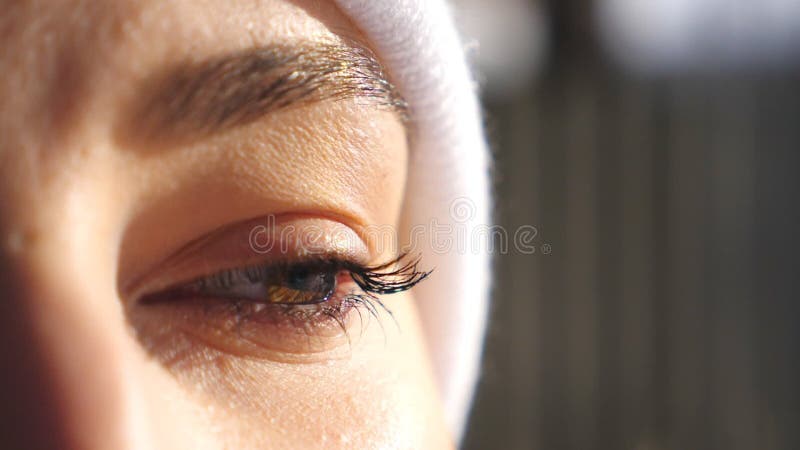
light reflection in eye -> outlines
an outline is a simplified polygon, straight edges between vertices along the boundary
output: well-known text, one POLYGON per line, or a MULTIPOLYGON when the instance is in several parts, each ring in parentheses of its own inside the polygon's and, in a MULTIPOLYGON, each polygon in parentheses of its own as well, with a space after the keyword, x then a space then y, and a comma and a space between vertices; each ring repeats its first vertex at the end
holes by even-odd
POLYGON ((267 287, 267 298, 269 303, 300 304, 316 303, 326 301, 336 290, 336 273, 331 271, 318 271, 313 268, 300 265, 288 269, 284 277, 275 284, 267 287))

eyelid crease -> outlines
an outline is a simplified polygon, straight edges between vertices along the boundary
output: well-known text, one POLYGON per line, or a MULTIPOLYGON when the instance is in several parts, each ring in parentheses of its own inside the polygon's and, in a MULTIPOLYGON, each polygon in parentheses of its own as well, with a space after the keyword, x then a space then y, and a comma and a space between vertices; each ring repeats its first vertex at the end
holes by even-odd
POLYGON ((156 264, 149 270, 121 284, 120 290, 122 298, 135 299, 147 293, 163 289, 180 282, 197 278, 201 271, 206 273, 250 265, 263 265, 271 261, 292 260, 333 259, 357 262, 363 266, 372 258, 370 251, 359 234, 353 227, 318 214, 302 213, 288 213, 258 217, 224 226, 191 241, 156 264), (263 231, 270 242, 261 242, 262 247, 254 246, 252 240, 254 230, 263 231), (309 242, 307 233, 316 233, 316 238, 309 242))

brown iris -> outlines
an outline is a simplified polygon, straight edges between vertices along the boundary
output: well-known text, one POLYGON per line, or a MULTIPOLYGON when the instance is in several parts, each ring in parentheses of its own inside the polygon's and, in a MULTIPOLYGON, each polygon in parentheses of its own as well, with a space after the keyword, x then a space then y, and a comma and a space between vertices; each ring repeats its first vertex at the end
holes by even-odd
POLYGON ((299 266, 291 267, 286 270, 273 272, 274 278, 265 283, 266 293, 265 302, 275 304, 310 304, 324 302, 333 294, 336 283, 336 274, 316 268, 301 265, 299 266))

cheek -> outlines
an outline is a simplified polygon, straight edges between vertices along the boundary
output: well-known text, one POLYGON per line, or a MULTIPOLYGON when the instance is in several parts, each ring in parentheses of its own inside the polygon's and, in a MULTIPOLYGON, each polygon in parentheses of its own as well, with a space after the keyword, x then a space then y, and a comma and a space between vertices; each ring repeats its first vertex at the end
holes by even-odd
MULTIPOLYGON (((419 427, 412 424, 421 413, 415 385, 396 378, 395 368, 371 361, 369 365, 352 361, 340 362, 322 367, 265 367, 257 363, 236 365, 236 375, 218 383, 216 389, 221 390, 219 398, 224 398, 227 404, 236 406, 226 412, 220 404, 231 435, 246 436, 256 447, 269 441, 269 448, 383 448, 396 446, 399 437, 414 441, 419 427)), ((402 444, 401 448, 421 448, 402 444)))
POLYGON ((402 329, 384 314, 380 319, 382 324, 372 321, 360 332, 354 329, 351 348, 345 356, 322 363, 296 364, 233 357, 209 350, 195 357, 193 363, 170 367, 183 386, 190 387, 192 397, 208 411, 213 411, 211 421, 219 432, 218 440, 248 448, 430 448, 430 436, 443 430, 437 396, 432 387, 410 295, 400 294, 387 300, 402 329))

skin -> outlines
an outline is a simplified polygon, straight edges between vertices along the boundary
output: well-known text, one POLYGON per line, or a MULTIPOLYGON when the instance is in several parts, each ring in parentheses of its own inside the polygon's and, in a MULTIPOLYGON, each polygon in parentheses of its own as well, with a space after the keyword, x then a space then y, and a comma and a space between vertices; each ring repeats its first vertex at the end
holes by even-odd
MULTIPOLYGON (((189 58, 198 61, 259 46, 365 39, 335 7, 324 1, 208 1, 56 0, 45 3, 21 1, 0 2, 0 99, 0 326, 2 444, 9 448, 193 448, 450 448, 411 291, 382 297, 398 325, 383 311, 365 322, 350 313, 344 328, 326 327, 306 336, 295 328, 244 323, 249 340, 225 327, 225 316, 214 316, 196 304, 146 306, 137 301, 137 292, 240 265, 255 255, 223 252, 263 217, 274 215, 300 228, 311 223, 331 233, 342 229, 358 238, 369 225, 398 225, 406 181, 407 133, 398 114, 357 99, 326 100, 267 114, 258 120, 216 133, 167 142, 141 139, 127 113, 151 78, 172 61, 189 58), (169 255, 212 233, 212 245, 200 248, 177 264, 169 255)), ((370 264, 392 259, 392 250, 361 238, 342 244, 325 244, 370 264)))

